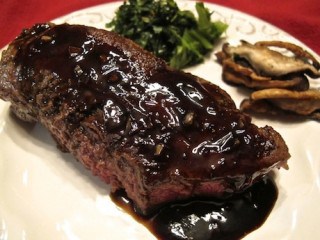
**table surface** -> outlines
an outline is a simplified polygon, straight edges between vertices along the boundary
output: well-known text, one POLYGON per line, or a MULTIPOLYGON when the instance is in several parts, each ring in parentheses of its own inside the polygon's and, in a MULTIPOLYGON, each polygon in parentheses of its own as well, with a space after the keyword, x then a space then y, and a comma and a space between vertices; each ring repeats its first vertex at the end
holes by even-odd
MULTIPOLYGON (((319 0, 285 0, 281 1, 275 0, 208 0, 205 2, 210 2, 229 7, 252 15, 270 23, 282 29, 304 43, 320 55, 320 7, 319 0)), ((0 29, 1 29, 0 48, 2 48, 16 37, 20 33, 23 28, 27 28, 31 26, 35 23, 44 22, 64 15, 73 11, 100 4, 112 1, 108 0, 57 0, 53 1, 33 0, 29 0, 26 2, 19 0, 11 0, 1 2, 0 29)))

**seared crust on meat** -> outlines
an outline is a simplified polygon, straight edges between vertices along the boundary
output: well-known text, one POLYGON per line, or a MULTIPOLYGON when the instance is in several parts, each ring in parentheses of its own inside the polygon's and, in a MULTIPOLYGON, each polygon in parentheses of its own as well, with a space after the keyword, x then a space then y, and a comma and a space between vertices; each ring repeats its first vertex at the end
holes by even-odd
POLYGON ((145 51, 131 41, 123 38, 112 32, 79 25, 68 25, 38 24, 22 33, 3 53, 0 68, 0 98, 12 102, 12 109, 19 118, 28 121, 37 121, 46 126, 62 150, 70 152, 89 169, 111 186, 113 191, 123 187, 142 214, 147 214, 155 208, 165 203, 198 195, 221 197, 243 190, 274 168, 286 167, 289 156, 288 149, 282 137, 270 127, 259 128, 251 123, 251 118, 238 110, 229 95, 217 86, 190 74, 168 68, 164 62, 145 51))

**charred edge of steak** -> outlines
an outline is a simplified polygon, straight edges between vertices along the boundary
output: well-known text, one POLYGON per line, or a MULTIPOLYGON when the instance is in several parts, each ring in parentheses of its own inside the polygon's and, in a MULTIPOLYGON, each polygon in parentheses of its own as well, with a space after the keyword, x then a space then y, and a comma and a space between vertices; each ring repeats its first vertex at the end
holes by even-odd
POLYGON ((0 67, 0 98, 12 102, 12 108, 17 115, 26 121, 38 121, 47 127, 62 150, 70 152, 90 170, 111 185, 113 191, 123 187, 142 214, 147 214, 155 208, 165 203, 200 195, 222 197, 245 189, 275 167, 286 166, 286 162, 289 157, 288 148, 280 135, 270 127, 259 128, 251 123, 251 118, 237 110, 234 103, 228 94, 217 86, 190 74, 168 68, 163 61, 142 49, 133 42, 108 31, 77 25, 68 25, 38 24, 22 33, 8 48, 3 54, 0 67))

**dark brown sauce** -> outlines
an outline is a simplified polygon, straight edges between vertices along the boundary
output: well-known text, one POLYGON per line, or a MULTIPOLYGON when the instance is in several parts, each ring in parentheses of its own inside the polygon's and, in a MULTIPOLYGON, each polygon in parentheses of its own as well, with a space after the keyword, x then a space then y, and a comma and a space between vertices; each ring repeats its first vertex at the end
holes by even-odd
MULTIPOLYGON (((14 62, 21 67, 17 74, 21 91, 29 102, 33 102, 48 118, 53 118, 63 110, 65 116, 63 120, 71 134, 75 128, 83 128, 83 122, 92 116, 99 127, 99 131, 107 137, 107 144, 119 149, 134 148, 142 160, 138 163, 143 165, 146 185, 157 184, 158 180, 169 177, 197 179, 209 179, 237 175, 249 176, 255 172, 260 171, 259 159, 270 154, 277 147, 273 140, 260 134, 256 127, 250 124, 251 119, 237 111, 232 100, 217 86, 200 81, 194 76, 178 71, 170 71, 166 68, 153 66, 151 76, 146 68, 127 52, 100 40, 90 32, 86 27, 66 24, 55 26, 44 24, 35 26, 21 35, 16 42, 18 51, 14 62)), ((229 179, 231 183, 237 184, 239 189, 243 189, 247 184, 251 184, 252 178, 236 180, 229 179)), ((156 61, 153 57, 149 56, 147 61, 156 61)))
POLYGON ((123 191, 119 191, 111 195, 114 202, 133 216, 137 220, 142 223, 160 240, 178 240, 182 239, 203 240, 224 240, 239 239, 243 237, 259 227, 265 222, 275 203, 278 195, 278 191, 276 186, 270 176, 255 184, 246 191, 226 200, 222 200, 203 198, 199 198, 183 202, 170 204, 164 207, 153 215, 146 218, 135 213, 133 204, 123 191))
MULTIPOLYGON (((268 128, 264 131, 259 130, 256 125, 251 124, 251 118, 237 110, 231 98, 219 87, 184 72, 168 69, 162 62, 126 40, 115 36, 110 32, 77 25, 64 24, 55 26, 48 24, 40 24, 24 32, 14 43, 17 51, 13 61, 16 66, 17 88, 36 115, 44 116, 56 129, 65 126, 62 134, 64 139, 74 139, 73 134, 84 134, 90 142, 106 148, 105 152, 101 153, 102 166, 109 166, 109 157, 117 161, 117 167, 121 172, 130 173, 128 178, 121 179, 121 183, 127 190, 133 187, 126 183, 127 179, 137 181, 133 190, 142 189, 154 195, 139 205, 141 211, 146 213, 156 205, 175 199, 181 199, 192 194, 199 195, 210 193, 219 196, 241 191, 269 170, 270 164, 274 165, 272 154, 277 151, 278 145, 268 128)), ((142 198, 148 194, 143 193, 134 199, 142 198)), ((81 143, 76 143, 74 148, 78 148, 81 143)), ((196 200, 190 205, 198 205, 196 200)), ((154 219, 160 219, 161 213, 154 219)))

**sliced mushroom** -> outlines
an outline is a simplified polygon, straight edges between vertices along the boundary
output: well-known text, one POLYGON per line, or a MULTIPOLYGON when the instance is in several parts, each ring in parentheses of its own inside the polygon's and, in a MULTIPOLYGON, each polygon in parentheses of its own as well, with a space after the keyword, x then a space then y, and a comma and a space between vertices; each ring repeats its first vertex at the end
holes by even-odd
MULTIPOLYGON (((225 49, 229 56, 238 56, 247 60, 256 72, 266 76, 273 76, 277 77, 289 74, 295 72, 304 72, 308 73, 311 72, 315 76, 320 77, 320 72, 313 65, 306 61, 304 61, 296 55, 293 57, 287 56, 277 51, 273 50, 269 48, 265 45, 253 45, 249 43, 242 41, 242 45, 234 47, 229 46, 225 49)), ((284 44, 280 47, 287 45, 284 44)), ((271 45, 275 46, 276 44, 271 45)))
POLYGON ((266 89, 262 90, 256 91, 251 94, 250 98, 243 101, 240 106, 240 109, 247 112, 251 112, 277 114, 279 110, 283 110, 300 115, 315 119, 320 121, 320 91, 312 89, 305 91, 294 91, 283 89, 266 89))
POLYGON ((270 47, 274 47, 283 48, 291 52, 296 56, 294 57, 301 59, 305 62, 307 62, 311 63, 318 71, 320 67, 320 64, 312 54, 305 50, 301 47, 294 44, 288 42, 278 41, 258 41, 260 42, 256 42, 255 45, 260 46, 270 47))
POLYGON ((218 62, 223 66, 223 71, 222 76, 224 81, 231 83, 248 87, 257 90, 251 94, 250 99, 243 100, 240 106, 241 110, 248 112, 262 113, 273 114, 271 115, 287 112, 318 120, 320 121, 320 90, 310 89, 309 78, 316 78, 320 77, 320 64, 314 56, 302 48, 294 44, 280 41, 261 41, 251 44, 242 40, 240 46, 231 46, 228 44, 224 44, 222 50, 216 54, 218 62))
POLYGON ((260 89, 269 88, 288 88, 298 90, 306 90, 310 87, 306 75, 313 78, 320 77, 320 64, 312 55, 300 47, 293 44, 279 41, 261 41, 253 45, 242 40, 241 45, 233 47, 228 44, 224 44, 221 52, 216 54, 219 63, 221 63, 223 67, 223 79, 227 82, 244 85, 250 88, 260 89), (284 49, 292 53, 294 56, 288 56, 269 47, 276 47, 284 49))
POLYGON ((236 84, 240 85, 244 85, 250 88, 258 89, 275 88, 282 88, 300 90, 307 90, 309 87, 309 82, 306 76, 302 74, 296 74, 296 76, 288 76, 288 80, 282 79, 273 79, 270 77, 266 77, 257 75, 252 69, 244 67, 236 63, 230 59, 225 59, 223 66, 223 73, 222 78, 227 82, 236 84))

